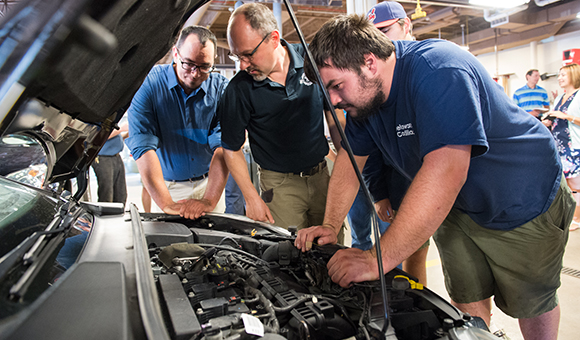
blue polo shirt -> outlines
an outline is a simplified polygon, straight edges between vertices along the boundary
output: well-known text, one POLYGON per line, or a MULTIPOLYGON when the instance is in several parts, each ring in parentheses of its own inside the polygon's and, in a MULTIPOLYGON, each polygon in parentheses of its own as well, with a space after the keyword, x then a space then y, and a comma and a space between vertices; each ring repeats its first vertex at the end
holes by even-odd
POLYGON ((516 104, 527 112, 531 111, 538 108, 544 108, 545 106, 549 106, 550 103, 548 97, 547 91, 543 88, 537 85, 534 89, 530 88, 527 84, 522 87, 518 89, 514 92, 513 99, 516 104))
POLYGON ((346 134, 352 145, 353 152, 358 155, 368 155, 378 148, 389 164, 411 180, 421 168, 424 155, 447 145, 472 145, 472 156, 467 179, 456 200, 454 206, 466 213, 478 224, 489 229, 510 230, 533 219, 548 209, 558 191, 562 172, 559 157, 549 131, 538 120, 515 105, 474 56, 451 43, 439 40, 430 39, 421 42, 394 41, 396 52, 396 62, 391 89, 386 102, 380 107, 379 112, 365 121, 347 119, 346 134))
POLYGON ((118 134, 118 135, 112 138, 108 139, 101 149, 99 153, 100 156, 112 156, 116 155, 122 151, 124 147, 122 134, 118 134))
POLYGON ((222 143, 225 149, 238 151, 244 143, 246 137, 245 133, 247 129, 253 157, 262 168, 283 173, 298 172, 310 169, 322 161, 328 152, 328 144, 324 135, 323 118, 323 103, 322 94, 318 86, 306 78, 303 68, 303 49, 301 45, 293 45, 281 40, 283 45, 288 48, 290 63, 285 86, 272 81, 268 78, 257 83, 246 71, 238 72, 226 89, 218 110, 223 130, 222 143))
POLYGON ((208 172, 213 152, 216 148, 221 146, 221 131, 219 122, 216 115, 216 108, 221 95, 228 83, 228 79, 217 73, 210 74, 197 90, 187 95, 179 84, 172 65, 156 65, 151 70, 133 99, 128 111, 129 127, 129 137, 126 142, 134 158, 139 159, 147 150, 155 150, 159 158, 165 180, 183 180, 200 176, 208 172))

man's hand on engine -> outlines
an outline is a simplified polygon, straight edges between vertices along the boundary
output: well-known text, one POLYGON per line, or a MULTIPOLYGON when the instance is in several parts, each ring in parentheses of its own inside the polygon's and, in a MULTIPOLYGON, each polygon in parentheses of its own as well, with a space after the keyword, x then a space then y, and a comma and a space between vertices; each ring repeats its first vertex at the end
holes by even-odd
POLYGON ((296 238, 294 244, 297 248, 303 252, 310 250, 314 241, 314 239, 318 238, 317 242, 319 245, 330 244, 337 244, 337 233, 333 227, 329 225, 323 225, 321 226, 314 226, 307 228, 299 230, 296 238))
POLYGON ((352 283, 377 280, 379 278, 378 269, 374 248, 370 250, 365 251, 355 248, 349 248, 337 251, 327 264, 328 272, 332 280, 332 281, 345 288, 349 287, 352 283))

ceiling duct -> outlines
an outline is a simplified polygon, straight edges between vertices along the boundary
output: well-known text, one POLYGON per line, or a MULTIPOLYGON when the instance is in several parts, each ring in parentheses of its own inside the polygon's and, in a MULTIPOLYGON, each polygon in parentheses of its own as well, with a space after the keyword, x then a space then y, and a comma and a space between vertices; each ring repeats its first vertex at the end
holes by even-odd
POLYGON ((552 3, 560 1, 561 0, 536 0, 534 1, 537 6, 542 7, 552 3))
POLYGON ((488 9, 484 10, 484 18, 486 21, 491 23, 491 27, 499 26, 505 24, 509 22, 509 16, 522 11, 528 9, 528 4, 516 7, 507 9, 488 9))

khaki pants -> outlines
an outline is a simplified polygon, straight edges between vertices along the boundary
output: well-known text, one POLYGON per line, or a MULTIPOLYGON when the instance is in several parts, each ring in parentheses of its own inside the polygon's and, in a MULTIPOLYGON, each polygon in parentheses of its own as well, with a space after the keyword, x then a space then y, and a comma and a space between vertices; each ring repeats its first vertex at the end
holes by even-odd
MULTIPOLYGON (((263 169, 259 169, 260 188, 262 198, 270 210, 276 225, 287 229, 289 226, 296 226, 298 230, 309 227, 322 224, 324 217, 328 185, 330 177, 327 166, 323 166, 318 173, 310 176, 302 176, 291 173, 282 173, 263 169)), ((344 240, 343 230, 341 229, 338 242, 342 244, 344 240)))

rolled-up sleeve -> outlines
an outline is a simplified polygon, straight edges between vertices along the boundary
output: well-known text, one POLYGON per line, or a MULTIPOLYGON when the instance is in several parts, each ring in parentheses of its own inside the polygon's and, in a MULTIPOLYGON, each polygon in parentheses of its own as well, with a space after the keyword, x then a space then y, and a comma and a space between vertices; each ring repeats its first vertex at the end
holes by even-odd
POLYGON ((145 134, 139 134, 127 138, 126 143, 130 150, 132 155, 135 160, 139 159, 144 153, 150 150, 157 150, 159 141, 158 137, 153 135, 145 134))

